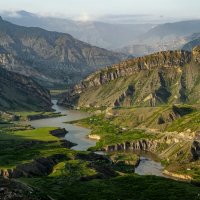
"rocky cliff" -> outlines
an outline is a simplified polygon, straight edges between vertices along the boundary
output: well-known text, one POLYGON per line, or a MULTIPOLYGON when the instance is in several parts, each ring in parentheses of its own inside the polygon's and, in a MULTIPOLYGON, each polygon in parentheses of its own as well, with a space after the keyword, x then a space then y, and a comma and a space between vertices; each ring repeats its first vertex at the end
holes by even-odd
POLYGON ((108 67, 91 75, 79 84, 74 87, 74 89, 64 96, 60 103, 66 105, 71 104, 77 106, 92 106, 96 107, 105 106, 130 106, 134 105, 147 106, 153 106, 161 104, 172 103, 198 102, 200 96, 198 92, 200 85, 198 81, 200 78, 200 62, 199 64, 200 58, 199 47, 195 47, 192 52, 182 51, 169 51, 156 53, 148 56, 131 59, 123 62, 119 64, 108 67))
POLYGON ((0 19, 0 63, 6 68, 10 70, 19 72, 25 75, 36 79, 46 86, 51 86, 62 85, 63 83, 72 84, 77 82, 90 73, 98 69, 111 64, 117 63, 125 58, 126 56, 122 54, 109 51, 101 48, 95 47, 75 39, 71 35, 62 33, 48 31, 38 28, 29 28, 15 25, 0 19))
POLYGON ((197 161, 200 157, 200 141, 196 140, 195 136, 191 134, 190 136, 185 133, 168 133, 164 134, 158 138, 153 140, 151 139, 146 139, 133 141, 129 141, 117 144, 110 145, 106 146, 103 150, 110 152, 115 151, 143 151, 150 152, 155 154, 162 159, 168 160, 169 161, 173 163, 175 161, 182 162, 186 162, 197 161))
POLYGON ((4 170, 0 170, 0 177, 9 178, 14 178, 27 177, 31 177, 44 176, 48 175, 53 171, 53 167, 61 161, 59 160, 63 160, 68 158, 64 155, 60 154, 57 154, 46 158, 40 158, 36 159, 32 162, 31 163, 27 163, 16 166, 16 168, 12 169, 4 170))
POLYGON ((0 67, 0 110, 25 110, 29 109, 34 110, 51 110, 51 99, 49 91, 45 89, 30 78, 27 77, 13 72, 8 71, 0 67))

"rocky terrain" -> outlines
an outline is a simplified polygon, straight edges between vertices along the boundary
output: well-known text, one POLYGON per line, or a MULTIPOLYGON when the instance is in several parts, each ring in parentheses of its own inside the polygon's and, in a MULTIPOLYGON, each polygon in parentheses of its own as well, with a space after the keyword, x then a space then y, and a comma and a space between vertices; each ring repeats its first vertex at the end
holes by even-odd
POLYGON ((8 71, 0 67, 0 110, 6 110, 6 111, 10 110, 14 111, 15 110, 35 110, 35 111, 39 110, 50 111, 51 109, 52 104, 51 103, 51 99, 49 91, 45 89, 37 83, 30 78, 27 77, 13 72, 8 71))
POLYGON ((195 47, 192 52, 182 51, 169 51, 156 53, 151 55, 128 60, 116 65, 104 69, 89 76, 79 84, 74 87, 73 91, 65 95, 60 101, 61 104, 67 105, 72 104, 72 106, 85 107, 98 107, 105 106, 116 107, 123 106, 127 107, 136 105, 145 106, 153 106, 165 104, 180 103, 199 103, 199 95, 198 90, 200 86, 198 81, 200 76, 199 65, 199 47, 195 47))
POLYGON ((97 72, 89 76, 61 99, 59 103, 64 105, 82 109, 94 110, 94 116, 80 122, 81 125, 92 129, 91 136, 95 136, 98 141, 96 147, 92 148, 94 150, 104 150, 108 152, 135 151, 141 151, 150 152, 157 155, 160 160, 164 163, 165 169, 164 173, 172 177, 188 180, 199 177, 199 160, 200 156, 199 129, 199 86, 200 73, 199 69, 200 63, 200 47, 196 46, 191 52, 182 50, 161 52, 142 57, 131 59, 104 69, 97 72))
POLYGON ((116 53, 87 44, 78 40, 67 34, 47 31, 39 28, 28 28, 12 24, 0 18, 0 64, 5 68, 11 71, 14 71, 33 78, 43 85, 49 87, 54 87, 63 85, 63 83, 70 85, 79 82, 84 77, 90 73, 102 67, 116 63, 126 58, 125 54, 116 53))

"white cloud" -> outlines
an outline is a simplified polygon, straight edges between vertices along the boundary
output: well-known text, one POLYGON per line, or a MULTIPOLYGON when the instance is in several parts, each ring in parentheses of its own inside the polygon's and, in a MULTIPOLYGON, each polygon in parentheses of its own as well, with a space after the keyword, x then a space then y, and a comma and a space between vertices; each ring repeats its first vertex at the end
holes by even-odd
POLYGON ((18 12, 18 11, 11 10, 7 11, 3 10, 0 10, 0 14, 5 16, 10 17, 20 18, 21 16, 18 12))
POLYGON ((78 21, 81 21, 86 22, 91 20, 90 16, 86 13, 85 12, 83 13, 75 19, 78 21))

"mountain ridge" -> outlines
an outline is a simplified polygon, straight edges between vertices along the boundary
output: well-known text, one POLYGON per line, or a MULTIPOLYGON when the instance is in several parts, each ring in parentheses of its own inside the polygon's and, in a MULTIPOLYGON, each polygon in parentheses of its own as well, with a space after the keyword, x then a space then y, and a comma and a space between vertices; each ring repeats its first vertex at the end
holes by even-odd
POLYGON ((27 75, 37 80, 43 85, 48 86, 55 85, 60 83, 64 85, 64 83, 73 84, 81 80, 81 79, 97 69, 112 64, 117 63, 127 57, 126 55, 109 51, 108 50, 92 46, 84 42, 79 41, 68 34, 48 31, 40 28, 29 28, 20 26, 1 20, 0 23, 0 53, 12 55, 12 62, 1 62, 5 68, 27 75), (32 71, 39 76, 31 76, 32 71), (23 66, 27 69, 23 73, 23 66))
POLYGON ((49 91, 45 89, 37 83, 31 79, 25 76, 12 72, 8 71, 4 69, 0 66, 0 110, 33 110, 37 111, 41 110, 46 111, 50 111, 52 106, 51 99, 49 91))
POLYGON ((197 47, 191 52, 181 50, 177 51, 172 51, 160 52, 147 56, 131 59, 97 72, 89 76, 79 84, 74 87, 70 94, 66 94, 60 103, 66 105, 71 105, 81 107, 94 107, 109 106, 113 107, 124 106, 155 106, 161 104, 167 104, 193 102, 198 102, 198 87, 199 89, 198 79, 200 75, 199 64, 199 47, 197 47))
POLYGON ((50 31, 56 31, 66 33, 68 33, 72 35, 76 38, 80 40, 88 43, 95 46, 99 46, 99 47, 113 50, 126 45, 133 41, 133 38, 140 35, 148 30, 152 27, 152 24, 116 24, 108 23, 100 21, 81 21, 56 17, 46 16, 42 16, 24 11, 19 11, 15 14, 20 16, 17 17, 9 16, 9 13, 2 13, 5 19, 11 22, 16 24, 30 27, 31 26, 36 27, 40 27, 50 31))

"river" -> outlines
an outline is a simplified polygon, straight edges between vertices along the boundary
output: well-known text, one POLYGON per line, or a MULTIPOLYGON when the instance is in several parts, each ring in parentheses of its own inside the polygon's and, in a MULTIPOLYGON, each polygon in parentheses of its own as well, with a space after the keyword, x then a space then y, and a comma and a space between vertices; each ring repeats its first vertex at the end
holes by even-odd
MULTIPOLYGON (((96 142, 95 140, 90 140, 87 136, 90 132, 90 130, 79 126, 66 123, 67 122, 68 122, 85 118, 90 116, 87 113, 75 110, 68 110, 64 107, 56 105, 57 101, 53 99, 53 106, 52 108, 56 111, 54 112, 59 112, 65 116, 53 118, 34 120, 29 122, 34 128, 49 127, 56 127, 65 128, 68 132, 65 137, 65 139, 72 142, 77 144, 77 146, 72 147, 72 149, 77 150, 85 151, 86 150, 90 147, 95 146, 96 142)), ((149 175, 164 176, 162 172, 163 168, 161 164, 150 154, 144 153, 145 152, 140 152, 140 164, 136 167, 135 171, 137 174, 144 175, 149 175)))
POLYGON ((59 112, 65 116, 53 118, 34 120, 29 122, 34 128, 49 127, 56 127, 65 128, 68 132, 65 137, 65 139, 74 143, 78 144, 71 149, 84 151, 86 150, 90 147, 95 146, 96 142, 95 140, 90 140, 87 136, 90 132, 90 130, 79 126, 66 123, 67 122, 68 122, 85 118, 90 116, 87 113, 75 110, 68 110, 64 107, 56 105, 57 101, 53 99, 52 104, 53 102, 53 106, 52 108, 56 111, 54 112, 59 112))

